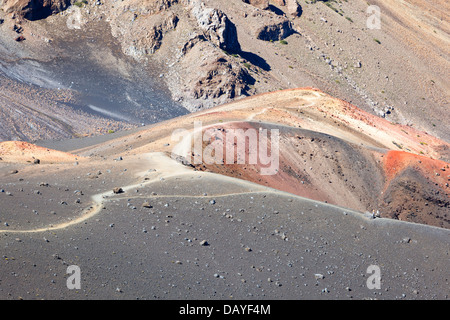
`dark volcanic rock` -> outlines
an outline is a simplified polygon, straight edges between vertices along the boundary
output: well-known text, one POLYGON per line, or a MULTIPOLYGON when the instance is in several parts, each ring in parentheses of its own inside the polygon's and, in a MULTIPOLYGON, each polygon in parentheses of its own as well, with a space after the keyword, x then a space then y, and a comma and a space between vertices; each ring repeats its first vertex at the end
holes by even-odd
POLYGON ((292 25, 290 21, 286 19, 286 20, 275 24, 271 24, 260 27, 257 31, 256 34, 257 39, 268 41, 276 41, 281 40, 291 35, 294 31, 292 25))
POLYGON ((70 5, 71 1, 69 0, 5 0, 1 8, 7 13, 14 13, 29 20, 36 20, 43 19, 53 14, 60 12, 64 10, 70 5))
POLYGON ((116 194, 120 194, 124 192, 122 188, 118 187, 117 187, 113 189, 113 193, 116 194))

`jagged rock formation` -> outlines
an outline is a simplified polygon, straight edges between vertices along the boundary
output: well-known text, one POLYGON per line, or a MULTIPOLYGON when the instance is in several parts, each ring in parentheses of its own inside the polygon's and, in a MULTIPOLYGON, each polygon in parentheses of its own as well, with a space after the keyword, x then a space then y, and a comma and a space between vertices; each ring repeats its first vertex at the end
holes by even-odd
POLYGON ((211 107, 219 103, 223 103, 247 93, 249 84, 255 83, 248 71, 246 67, 236 62, 232 56, 228 55, 215 46, 211 42, 205 41, 203 35, 196 35, 184 45, 181 51, 182 56, 179 60, 179 66, 171 70, 168 77, 169 84, 174 94, 174 98, 180 101, 188 110, 193 111, 211 107), (192 68, 193 64, 197 68, 192 68))
POLYGON ((203 31, 207 39, 222 49, 229 52, 239 52, 241 49, 238 40, 236 27, 221 10, 205 7, 202 3, 192 6, 192 12, 196 19, 198 24, 203 31))
POLYGON ((235 26, 224 12, 216 8, 210 7, 199 1, 160 0, 143 2, 135 1, 124 4, 119 4, 114 7, 110 23, 113 36, 119 39, 123 52, 139 60, 150 57, 163 60, 172 67, 167 72, 165 78, 174 98, 190 111, 209 107, 229 101, 246 93, 248 86, 253 80, 249 74, 246 67, 236 62, 229 54, 235 54, 240 52, 241 48, 235 26), (161 54, 157 51, 164 46, 161 54))
MULTIPOLYGON (((170 12, 155 15, 151 15, 145 19, 145 24, 134 24, 132 29, 128 29, 124 28, 125 20, 118 19, 114 21, 113 28, 112 28, 114 36, 120 38, 125 53, 138 58, 144 55, 155 53, 160 47, 165 34, 170 31, 175 29, 179 20, 178 16, 170 12), (132 34, 138 35, 133 38, 132 34)), ((138 15, 134 15, 132 19, 136 19, 138 15)))
POLYGON ((300 5, 297 1, 298 0, 286 0, 286 6, 288 14, 294 17, 300 16, 302 12, 302 9, 300 5))

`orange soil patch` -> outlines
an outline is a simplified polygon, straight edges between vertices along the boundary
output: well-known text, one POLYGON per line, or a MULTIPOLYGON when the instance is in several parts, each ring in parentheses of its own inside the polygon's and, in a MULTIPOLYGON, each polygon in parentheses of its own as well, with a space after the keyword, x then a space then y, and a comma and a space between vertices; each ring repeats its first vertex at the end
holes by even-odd
POLYGON ((0 143, 0 158, 5 162, 30 162, 34 160, 34 159, 38 159, 42 162, 67 162, 81 159, 78 156, 68 153, 45 148, 21 141, 7 141, 0 143))
POLYGON ((414 154, 402 151, 389 151, 384 158, 384 169, 386 174, 386 178, 388 183, 406 168, 411 167, 423 173, 427 177, 442 187, 449 181, 450 169, 450 164, 440 160, 431 159, 427 157, 414 154))

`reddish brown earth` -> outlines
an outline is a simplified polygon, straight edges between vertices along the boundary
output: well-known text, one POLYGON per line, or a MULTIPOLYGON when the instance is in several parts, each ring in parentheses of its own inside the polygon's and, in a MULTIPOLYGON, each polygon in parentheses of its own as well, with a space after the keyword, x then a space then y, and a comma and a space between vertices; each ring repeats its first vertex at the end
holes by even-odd
MULTIPOLYGON (((361 110, 353 105, 312 88, 299 88, 254 96, 235 102, 163 122, 137 133, 71 152, 88 159, 94 157, 138 156, 151 152, 163 152, 180 156, 195 166, 197 170, 204 170, 238 178, 311 199, 363 212, 379 212, 379 216, 449 228, 449 144, 426 133, 407 126, 396 125, 361 110), (279 165, 273 174, 262 174, 262 170, 275 162, 269 157, 275 153, 271 142, 271 135, 267 136, 268 146, 265 153, 270 159, 265 165, 258 154, 256 162, 250 161, 249 137, 245 142, 245 160, 238 163, 236 146, 242 135, 254 132, 257 139, 265 132, 271 133, 274 128, 279 131, 279 165), (195 156, 199 154, 192 139, 194 123, 201 121, 202 133, 212 129, 211 134, 203 140, 201 154, 203 158, 201 163, 196 162, 195 156), (222 141, 226 142, 229 132, 238 133, 235 143, 222 143, 222 156, 215 146, 222 141), (182 128, 187 131, 180 136, 186 140, 174 141, 173 132, 182 128), (230 162, 224 157, 229 149, 235 158, 230 162), (214 156, 210 162, 205 159, 207 155, 214 156)), ((19 161, 31 161, 38 151, 24 153, 16 143, 15 148, 19 161)), ((74 161, 75 156, 53 152, 50 158, 62 161, 74 161)), ((5 153, 4 148, 1 156, 5 159, 11 159, 11 153, 5 153)), ((45 160, 45 149, 39 151, 39 157, 45 160)), ((259 139, 256 143, 261 146, 259 139)))
POLYGON ((450 229, 449 163, 440 159, 448 159, 449 144, 409 126, 396 125, 372 115, 344 101, 332 98, 315 89, 306 88, 279 92, 247 99, 241 102, 213 109, 197 116, 195 120, 220 119, 220 123, 207 126, 203 129, 216 129, 215 136, 204 143, 203 150, 208 150, 217 139, 226 141, 227 133, 241 128, 242 135, 251 130, 258 132, 262 129, 280 129, 280 170, 274 175, 261 175, 261 169, 267 167, 259 162, 255 164, 249 161, 249 145, 247 139, 245 164, 238 164, 236 144, 224 144, 223 155, 230 149, 235 153, 235 163, 218 164, 218 161, 196 165, 197 169, 210 171, 246 180, 315 200, 322 201, 364 212, 380 212, 380 216, 442 227, 450 229), (310 93, 316 93, 321 96, 310 105, 301 99, 311 98, 310 93), (250 122, 235 121, 237 118, 246 116, 250 122), (307 106, 299 108, 298 104, 307 106))

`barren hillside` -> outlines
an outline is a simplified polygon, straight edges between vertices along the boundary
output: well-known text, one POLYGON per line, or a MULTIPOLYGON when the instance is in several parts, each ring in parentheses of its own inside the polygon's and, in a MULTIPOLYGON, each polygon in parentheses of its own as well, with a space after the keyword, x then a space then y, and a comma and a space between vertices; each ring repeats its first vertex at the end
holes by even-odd
MULTIPOLYGON (((58 45, 72 36, 89 35, 93 40, 112 37, 115 46, 142 66, 149 64, 158 69, 157 75, 175 101, 190 111, 207 108, 254 94, 298 87, 316 87, 334 96, 349 102, 368 112, 385 118, 392 122, 412 126, 448 141, 448 110, 449 40, 448 4, 444 1, 378 1, 271 1, 213 0, 203 1, 185 0, 123 1, 118 4, 110 1, 94 1, 71 6, 55 5, 54 14, 36 21, 27 20, 27 11, 4 0, 4 11, 0 13, 3 20, 1 40, 6 54, 21 60, 32 58, 40 61, 52 56, 58 57, 58 45), (380 7, 381 29, 371 29, 367 27, 369 5, 376 5, 380 7), (13 41, 18 36, 24 36, 24 41, 13 41)), ((117 52, 101 52, 98 48, 87 46, 91 57, 105 56, 99 70, 122 68, 131 63, 121 58, 117 52)), ((76 133, 84 130, 72 128, 76 133)), ((135 118, 132 124, 139 124, 135 118)), ((24 134, 32 139, 33 135, 24 134)))
POLYGON ((0 299, 98 299, 199 300, 288 299, 450 299, 450 224, 449 39, 449 4, 443 0, 366 1, 266 0, 92 0, 71 2, 64 0, 0 0, 0 249, 0 299), (81 287, 73 291, 68 284, 68 265, 81 269, 81 287), (380 9, 381 27, 375 30, 367 25, 374 4, 380 9), (369 287, 368 277, 374 265, 382 272, 380 288, 369 287))

